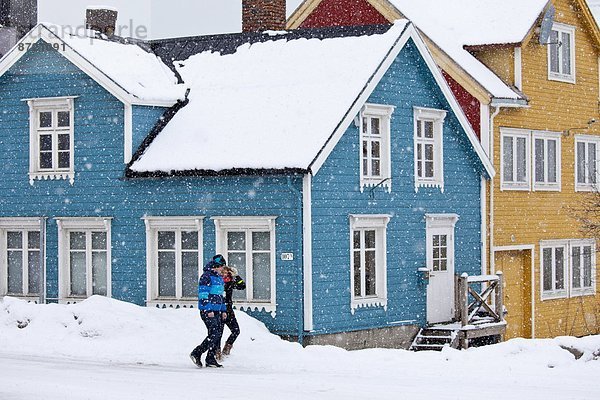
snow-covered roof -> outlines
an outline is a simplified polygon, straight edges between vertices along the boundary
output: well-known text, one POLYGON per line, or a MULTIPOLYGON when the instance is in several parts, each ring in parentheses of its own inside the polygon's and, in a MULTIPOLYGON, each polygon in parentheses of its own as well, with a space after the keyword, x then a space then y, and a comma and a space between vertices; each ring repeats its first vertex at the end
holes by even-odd
POLYGON ((190 86, 189 104, 180 110, 131 167, 133 172, 248 169, 307 169, 328 140, 406 27, 408 21, 397 21, 386 33, 364 36, 285 40, 285 35, 273 36, 273 41, 241 45, 234 54, 225 55, 207 51, 193 56, 182 63, 178 70, 186 84, 190 86))
POLYGON ((403 15, 408 18, 426 35, 470 75, 496 98, 518 99, 522 97, 509 87, 493 72, 464 49, 465 46, 516 43, 520 43, 526 36, 548 3, 548 0, 443 0, 388 0, 403 15))
POLYGON ((179 84, 176 75, 155 55, 146 51, 136 44, 99 39, 92 36, 79 36, 66 34, 61 27, 47 24, 43 24, 44 28, 55 34, 76 52, 112 80, 119 86, 134 97, 143 101, 158 101, 174 103, 184 98, 186 89, 183 85, 179 84))

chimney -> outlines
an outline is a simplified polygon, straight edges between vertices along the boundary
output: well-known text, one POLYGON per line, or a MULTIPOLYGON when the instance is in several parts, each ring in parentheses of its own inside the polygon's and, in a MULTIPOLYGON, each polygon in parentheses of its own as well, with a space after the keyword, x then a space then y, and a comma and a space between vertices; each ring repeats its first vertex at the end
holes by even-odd
POLYGON ((88 7, 86 11, 86 28, 99 32, 108 36, 112 36, 115 34, 118 11, 104 6, 99 7, 88 7))
POLYGON ((0 0, 0 56, 3 56, 11 48, 37 24, 37 0, 0 0))
POLYGON ((260 32, 268 30, 284 30, 286 22, 286 0, 242 0, 242 32, 260 32))

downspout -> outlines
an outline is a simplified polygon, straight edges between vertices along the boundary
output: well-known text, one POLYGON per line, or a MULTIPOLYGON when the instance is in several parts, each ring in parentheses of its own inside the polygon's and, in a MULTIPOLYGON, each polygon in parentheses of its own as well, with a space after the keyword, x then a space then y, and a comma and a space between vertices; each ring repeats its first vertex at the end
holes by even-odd
MULTIPOLYGON (((296 195, 297 215, 297 231, 296 235, 298 239, 302 237, 302 229, 303 225, 302 222, 303 210, 302 206, 303 194, 292 185, 291 177, 288 174, 287 179, 287 186, 292 193, 296 195)), ((304 309, 303 310, 304 301, 303 290, 299 290, 300 294, 300 298, 298 304, 298 315, 297 319, 298 323, 298 342, 303 346, 304 338, 304 323, 303 319, 304 309)), ((298 272, 297 277, 299 286, 304 283, 302 271, 302 268, 297 268, 298 272)), ((299 258, 302 253, 302 245, 299 240, 296 252, 299 258)))
MULTIPOLYGON (((490 237, 489 243, 490 249, 490 257, 489 264, 490 274, 496 273, 495 272, 494 239, 494 177, 491 177, 490 182, 489 210, 490 223, 489 225, 490 237)), ((490 145, 489 154, 493 166, 494 164, 494 137, 495 135, 494 120, 500 111, 500 107, 496 106, 493 112, 490 117, 490 145)))
POLYGON ((40 250, 39 263, 40 271, 39 304, 45 304, 47 295, 46 291, 47 291, 46 264, 46 225, 47 217, 40 217, 40 250))

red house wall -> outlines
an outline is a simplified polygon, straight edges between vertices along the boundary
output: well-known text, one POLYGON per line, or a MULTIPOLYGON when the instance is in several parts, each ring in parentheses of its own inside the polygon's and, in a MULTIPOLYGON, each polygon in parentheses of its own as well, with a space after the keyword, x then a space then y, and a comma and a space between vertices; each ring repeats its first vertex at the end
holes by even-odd
POLYGON ((480 140, 481 138, 481 129, 480 116, 481 118, 480 102, 473 96, 469 93, 456 81, 445 72, 442 71, 444 77, 471 125, 480 140))
POLYGON ((312 28, 334 26, 353 26, 377 24, 389 24, 389 21, 385 18, 365 0, 349 0, 341 2, 338 0, 323 0, 311 14, 304 20, 300 26, 302 28, 312 28))

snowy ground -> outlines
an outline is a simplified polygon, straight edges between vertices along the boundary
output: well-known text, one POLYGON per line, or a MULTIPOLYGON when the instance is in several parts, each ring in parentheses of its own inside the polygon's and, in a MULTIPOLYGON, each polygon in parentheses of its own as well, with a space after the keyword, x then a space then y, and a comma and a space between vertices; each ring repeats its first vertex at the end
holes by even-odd
POLYGON ((600 351, 600 336, 579 339, 563 338, 548 340, 513 340, 499 345, 465 351, 446 349, 442 353, 376 349, 349 352, 335 347, 312 346, 304 349, 297 344, 283 341, 268 332, 264 325, 238 311, 242 333, 223 369, 198 369, 191 364, 187 354, 203 337, 205 330, 195 310, 161 310, 144 308, 100 297, 93 297, 76 306, 34 305, 10 298, 0 299, 0 400, 27 399, 211 399, 363 399, 600 399, 600 358, 593 355, 600 351), (579 360, 559 345, 579 348, 584 354, 579 360))

